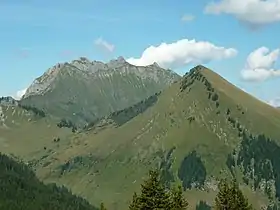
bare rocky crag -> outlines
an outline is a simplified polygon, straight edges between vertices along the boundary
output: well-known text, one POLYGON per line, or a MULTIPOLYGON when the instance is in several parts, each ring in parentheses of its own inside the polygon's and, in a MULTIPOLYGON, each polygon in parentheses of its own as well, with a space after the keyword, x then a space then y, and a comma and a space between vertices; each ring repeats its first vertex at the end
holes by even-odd
POLYGON ((129 64, 122 56, 107 63, 103 63, 99 61, 91 61, 86 58, 82 57, 69 63, 59 63, 49 69, 40 77, 35 79, 19 103, 25 106, 35 107, 47 113, 61 118, 70 120, 79 125, 83 125, 103 116, 110 114, 112 112, 126 108, 164 89, 181 77, 170 70, 166 70, 160 67, 155 63, 148 66, 136 66, 129 64))

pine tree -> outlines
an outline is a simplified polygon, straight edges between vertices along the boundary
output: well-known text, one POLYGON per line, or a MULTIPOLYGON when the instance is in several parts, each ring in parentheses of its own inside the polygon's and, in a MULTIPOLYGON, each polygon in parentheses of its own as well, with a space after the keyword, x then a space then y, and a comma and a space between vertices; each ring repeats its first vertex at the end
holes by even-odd
POLYGON ((100 206, 100 210, 107 210, 105 207, 103 201, 100 206))
POLYGON ((211 206, 210 206, 204 201, 200 200, 200 201, 196 206, 196 210, 211 210, 211 206))
POLYGON ((218 210, 253 210, 252 206, 248 204, 248 201, 244 196, 242 192, 239 188, 237 183, 236 180, 235 180, 229 184, 226 180, 222 180, 219 184, 219 191, 215 199, 215 209, 218 210))
POLYGON ((139 199, 136 193, 134 192, 131 204, 129 206, 129 210, 136 210, 140 209, 139 203, 139 199))
MULTIPOLYGON (((163 210, 167 210, 171 209, 171 204, 169 195, 165 190, 163 185, 160 181, 159 174, 159 170, 154 170, 156 171, 150 171, 149 174, 149 179, 145 180, 144 182, 141 186, 141 194, 136 200, 135 198, 136 203, 132 204, 131 203, 131 207, 135 207, 136 206, 137 207, 133 209, 146 210, 158 210, 162 209, 163 210)), ((136 196, 133 197, 136 198, 136 196)))
POLYGON ((183 210, 187 209, 188 205, 188 203, 184 197, 183 198, 183 193, 182 186, 179 185, 178 187, 173 189, 170 196, 171 200, 171 209, 174 210, 183 210))

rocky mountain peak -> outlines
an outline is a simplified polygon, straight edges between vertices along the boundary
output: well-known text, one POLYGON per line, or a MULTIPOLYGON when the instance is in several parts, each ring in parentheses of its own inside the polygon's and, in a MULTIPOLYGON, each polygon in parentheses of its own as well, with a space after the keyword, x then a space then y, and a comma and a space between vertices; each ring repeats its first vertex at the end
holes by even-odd
POLYGON ((191 68, 189 72, 187 72, 185 76, 189 75, 203 72, 207 71, 211 71, 209 69, 202 65, 198 65, 196 66, 192 68, 191 68))
POLYGON ((70 62, 70 64, 81 70, 88 71, 90 67, 90 66, 94 64, 94 62, 91 62, 88 58, 84 57, 80 57, 80 58, 74 60, 70 62))
POLYGON ((17 105, 18 104, 17 100, 16 100, 10 96, 6 96, 8 97, 0 97, 0 105, 17 105))
POLYGON ((123 62, 123 63, 127 61, 123 58, 125 57, 119 56, 117 59, 118 62, 123 62))
POLYGON ((156 62, 155 61, 152 65, 152 66, 160 68, 159 64, 156 62))
POLYGON ((116 59, 110 60, 107 64, 108 67, 111 68, 117 68, 124 65, 128 64, 125 59, 121 56, 120 56, 116 59))
POLYGON ((111 77, 116 74, 124 75, 132 73, 141 78, 145 80, 150 79, 159 84, 161 79, 165 81, 166 78, 168 84, 169 83, 179 76, 173 72, 165 71, 156 63, 146 67, 145 66, 141 67, 134 66, 130 64, 121 56, 117 58, 109 61, 110 62, 104 63, 96 60, 92 61, 85 57, 81 57, 72 61, 69 63, 58 63, 51 68, 50 68, 41 76, 36 79, 27 90, 23 98, 25 98, 31 95, 43 95, 47 92, 55 87, 54 82, 59 78, 65 78, 67 74, 68 76, 75 75, 75 77, 79 75, 83 78, 89 79, 111 77), (58 77, 58 75, 63 75, 62 77, 58 77))
POLYGON ((53 69, 58 69, 62 67, 63 65, 64 67, 64 63, 57 63, 54 67, 53 65, 53 69))
POLYGON ((86 63, 91 63, 91 62, 88 58, 84 57, 80 57, 79 60, 80 61, 86 63))
POLYGON ((67 63, 57 63, 52 67, 47 70, 43 75, 35 79, 32 84, 31 84, 22 98, 23 99, 31 95, 42 94, 47 91, 50 87, 51 83, 53 82, 60 71, 67 63))

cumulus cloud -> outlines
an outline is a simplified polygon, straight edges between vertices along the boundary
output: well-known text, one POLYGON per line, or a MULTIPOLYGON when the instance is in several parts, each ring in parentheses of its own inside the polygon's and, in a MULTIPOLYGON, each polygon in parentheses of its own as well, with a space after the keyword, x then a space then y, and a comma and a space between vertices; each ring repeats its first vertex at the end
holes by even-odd
POLYGON ((95 45, 102 48, 104 50, 108 52, 113 52, 115 48, 116 47, 112 44, 108 42, 101 37, 97 39, 94 41, 94 43, 95 45))
POLYGON ((194 16, 190 14, 185 14, 181 17, 181 21, 186 22, 187 22, 191 21, 195 19, 195 16, 194 16))
POLYGON ((280 107, 280 97, 277 97, 277 98, 270 100, 268 103, 272 106, 276 107, 280 107))
POLYGON ((223 13, 226 14, 235 16, 238 19, 251 25, 264 25, 279 21, 280 21, 280 0, 219 0, 221 1, 209 3, 205 8, 205 13, 218 15, 223 13))
POLYGON ((195 64, 202 63, 206 63, 212 60, 218 60, 230 58, 237 54, 237 50, 231 48, 227 48, 215 45, 209 42, 183 39, 173 43, 162 43, 157 46, 151 46, 145 49, 140 58, 128 58, 126 61, 134 65, 140 66, 144 66, 152 64, 155 62, 161 66, 165 68, 179 68, 191 63, 195 64))
POLYGON ((14 98, 17 100, 20 100, 26 92, 27 88, 17 91, 15 95, 14 94, 14 98))
POLYGON ((249 54, 245 67, 241 72, 241 76, 244 80, 258 82, 266 80, 270 78, 280 76, 280 70, 275 69, 274 66, 275 63, 279 57, 280 50, 276 49, 270 52, 268 48, 264 47, 260 47, 254 51, 249 54))

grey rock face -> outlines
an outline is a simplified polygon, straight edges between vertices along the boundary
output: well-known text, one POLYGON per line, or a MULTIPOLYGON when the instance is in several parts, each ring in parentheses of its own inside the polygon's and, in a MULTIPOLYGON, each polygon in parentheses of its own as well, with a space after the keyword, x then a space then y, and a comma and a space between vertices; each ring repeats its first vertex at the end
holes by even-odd
POLYGON ((180 76, 170 70, 166 70, 160 67, 157 63, 147 66, 135 66, 127 63, 123 57, 119 57, 115 60, 112 60, 107 63, 103 63, 99 61, 91 61, 86 58, 82 57, 77 60, 73 60, 70 64, 66 63, 59 63, 54 66, 46 71, 42 76, 34 80, 27 90, 25 94, 22 98, 26 98, 32 95, 43 95, 47 92, 54 88, 52 85, 57 78, 57 77, 64 69, 68 67, 67 71, 78 71, 86 77, 86 75, 93 77, 98 77, 102 78, 105 77, 109 77, 117 73, 123 76, 127 74, 131 73, 136 75, 142 79, 151 79, 158 83, 163 83, 170 84, 180 77, 180 76))
POLYGON ((0 97, 0 105, 4 105, 7 106, 11 105, 14 106, 18 105, 18 101, 13 98, 9 96, 7 97, 0 97))
POLYGON ((22 98, 22 99, 31 95, 42 95, 51 88, 50 87, 50 86, 55 79, 59 72, 61 68, 62 68, 66 65, 65 64, 61 64, 59 63, 54 66, 46 71, 42 76, 34 80, 32 84, 30 85, 26 91, 26 92, 22 98))
POLYGON ((69 63, 58 64, 49 69, 40 77, 36 79, 27 90, 20 102, 26 105, 34 107, 62 118, 69 118, 74 121, 85 121, 89 122, 97 118, 102 117, 114 111, 123 109, 133 105, 166 88, 172 83, 181 77, 170 70, 166 70, 155 64, 147 66, 134 66, 125 61, 124 57, 120 57, 105 64, 99 61, 91 61, 86 58, 80 58, 69 63))

